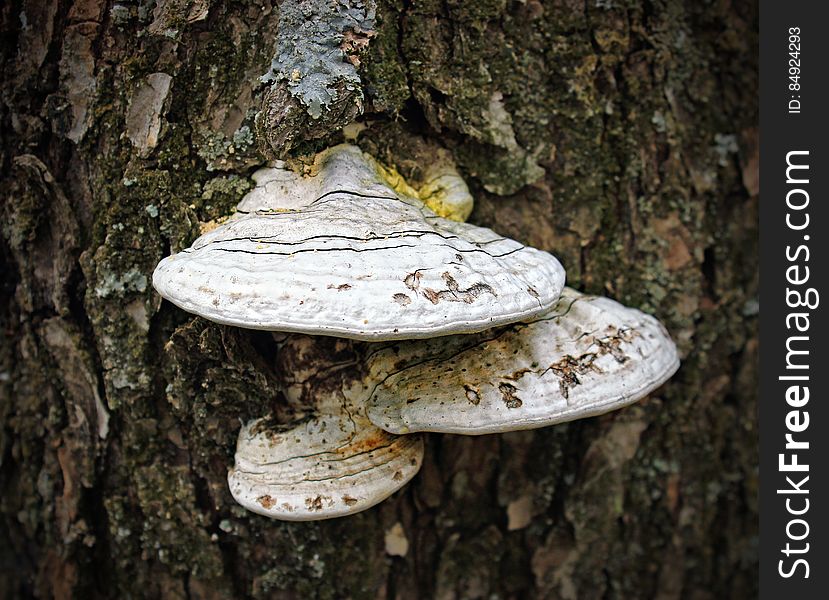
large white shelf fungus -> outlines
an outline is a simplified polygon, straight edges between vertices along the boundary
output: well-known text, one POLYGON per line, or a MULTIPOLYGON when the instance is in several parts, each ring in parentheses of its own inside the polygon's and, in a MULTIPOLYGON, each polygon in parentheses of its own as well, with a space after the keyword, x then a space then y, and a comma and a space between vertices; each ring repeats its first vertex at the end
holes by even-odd
POLYGON ((376 383, 365 379, 362 363, 355 359, 348 340, 332 340, 327 344, 320 338, 293 335, 286 338, 279 351, 280 372, 284 374, 284 394, 287 404, 278 418, 257 419, 243 426, 238 437, 234 466, 228 474, 229 488, 236 501, 249 510, 272 518, 295 521, 316 520, 345 516, 367 509, 385 499, 406 484, 419 470, 423 454, 423 439, 420 435, 398 436, 387 433, 370 423, 365 413, 365 401, 376 383))
MULTIPOLYGON (((564 270, 554 256, 498 235, 491 230, 442 218, 386 178, 390 174, 355 146, 341 145, 321 153, 308 173, 298 174, 279 166, 258 175, 258 186, 240 203, 237 214, 226 223, 197 239, 191 247, 160 262, 152 280, 160 294, 181 308, 220 323, 248 328, 317 334, 375 341, 379 340, 425 338, 457 333, 471 333, 547 313, 557 300, 564 283, 564 270)), ((457 193, 457 185, 442 182, 448 193, 457 193)))
POLYGON ((655 318, 606 298, 582 295, 566 287, 557 305, 543 317, 470 336, 454 336, 438 340, 404 342, 379 348, 368 360, 373 376, 382 380, 369 402, 368 418, 379 427, 396 434, 427 431, 474 435, 541 427, 609 412, 637 401, 664 383, 679 368, 678 351, 664 328, 655 318))

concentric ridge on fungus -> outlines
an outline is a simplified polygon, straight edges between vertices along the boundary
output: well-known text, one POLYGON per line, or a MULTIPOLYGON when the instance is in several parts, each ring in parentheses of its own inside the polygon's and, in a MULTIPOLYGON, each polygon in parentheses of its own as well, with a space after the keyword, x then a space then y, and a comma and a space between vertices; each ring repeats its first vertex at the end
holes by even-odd
POLYGON ((554 305, 564 284, 564 270, 554 256, 495 234, 491 230, 439 217, 418 200, 396 191, 385 182, 374 161, 354 146, 340 145, 320 154, 309 174, 298 174, 278 166, 259 176, 261 184, 239 204, 239 212, 225 224, 197 239, 189 249, 160 261, 152 280, 160 294, 183 309, 220 323, 249 328, 317 334, 367 340, 422 338, 479 331, 543 314, 554 305))

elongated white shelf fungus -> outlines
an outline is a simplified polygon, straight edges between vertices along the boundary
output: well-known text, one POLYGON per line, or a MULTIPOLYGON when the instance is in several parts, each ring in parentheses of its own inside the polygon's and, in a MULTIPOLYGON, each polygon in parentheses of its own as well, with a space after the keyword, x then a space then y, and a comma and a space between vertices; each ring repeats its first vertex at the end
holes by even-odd
MULTIPOLYGON (((197 239, 190 248, 160 261, 152 280, 159 294, 180 307, 216 322, 248 328, 336 336, 370 341, 425 338, 457 333, 470 333, 534 317, 551 310, 564 284, 564 270, 554 256, 498 235, 494 231, 440 217, 418 199, 397 190, 403 186, 392 186, 377 163, 354 146, 340 145, 320 154, 309 174, 300 175, 279 167, 258 176, 260 185, 239 204, 239 213, 221 226, 197 239)), ((456 187, 446 184, 447 193, 456 193, 456 187)))
POLYGON ((365 373, 349 342, 293 335, 286 338, 279 351, 280 371, 283 375, 285 399, 291 409, 289 419, 264 418, 252 421, 242 427, 238 439, 234 465, 228 476, 229 488, 236 501, 249 510, 275 519, 296 521, 317 520, 345 516, 367 509, 383 500, 406 484, 419 470, 424 450, 423 439, 420 435, 396 436, 379 429, 367 419, 364 404, 375 382, 365 379, 365 373))
POLYGON ((676 348, 664 328, 655 318, 606 298, 582 295, 566 287, 557 305, 543 317, 470 336, 454 336, 438 340, 402 342, 379 349, 367 360, 372 376, 382 380, 369 402, 368 416, 375 425, 395 434, 428 431, 475 435, 541 427, 605 413, 636 402, 665 382, 680 366, 676 348))

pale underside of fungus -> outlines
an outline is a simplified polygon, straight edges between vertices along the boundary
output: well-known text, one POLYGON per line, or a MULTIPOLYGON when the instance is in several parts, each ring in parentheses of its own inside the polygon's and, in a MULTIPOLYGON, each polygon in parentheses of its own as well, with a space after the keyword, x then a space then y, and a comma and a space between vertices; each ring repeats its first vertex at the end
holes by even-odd
POLYGON ((372 387, 370 380, 365 379, 360 363, 354 359, 352 344, 344 339, 335 341, 293 334, 281 344, 278 359, 282 368, 286 404, 277 416, 251 421, 242 427, 238 439, 234 467, 229 471, 228 481, 232 496, 245 508, 266 516, 283 520, 316 520, 344 516, 364 510, 383 500, 407 483, 419 470, 423 454, 423 439, 419 436, 395 436, 375 427, 365 416, 366 401, 372 387))
POLYGON ((369 404, 369 419, 379 427, 396 434, 424 431, 470 434, 480 434, 536 428, 601 414, 636 402, 664 383, 680 366, 676 348, 663 326, 653 317, 606 298, 583 295, 566 287, 557 305, 546 314, 531 321, 497 328, 478 334, 395 344, 377 351, 368 360, 375 378, 382 379, 369 404))
POLYGON ((366 340, 413 339, 460 333, 470 333, 542 314, 554 305, 564 284, 564 270, 553 256, 482 228, 438 216, 421 201, 392 187, 376 163, 354 146, 340 145, 320 154, 310 173, 299 175, 285 169, 259 177, 262 185, 239 204, 239 212, 226 223, 196 240, 190 248, 160 261, 152 282, 161 295, 182 308, 219 323, 249 328, 326 335, 366 340))

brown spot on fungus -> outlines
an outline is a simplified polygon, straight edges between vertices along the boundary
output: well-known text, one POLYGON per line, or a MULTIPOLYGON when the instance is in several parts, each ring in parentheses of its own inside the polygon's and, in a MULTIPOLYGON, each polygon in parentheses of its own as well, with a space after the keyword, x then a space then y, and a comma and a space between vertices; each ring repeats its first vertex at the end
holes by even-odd
POLYGON ((466 397, 469 402, 474 405, 478 405, 480 402, 480 394, 477 389, 469 385, 463 385, 466 393, 466 397))
POLYGON ((322 496, 317 496, 313 498, 306 498, 306 507, 310 510, 315 511, 319 511, 323 509, 322 496))
POLYGON ((420 281, 422 278, 422 274, 418 271, 416 271, 407 275, 406 275, 403 281, 404 285, 411 290, 416 291, 419 287, 420 281))
POLYGON ((568 355, 550 366, 549 369, 559 377, 559 386, 561 394, 565 399, 569 399, 570 390, 580 384, 579 376, 584 374, 591 370, 598 371, 594 363, 600 356, 609 354, 620 363, 626 362, 628 357, 621 348, 622 342, 630 342, 636 334, 629 330, 617 329, 615 334, 601 338, 593 338, 593 345, 597 346, 599 350, 576 357, 568 355))
POLYGON ((442 300, 453 302, 463 302, 467 304, 472 304, 481 294, 488 293, 497 297, 497 295, 490 285, 480 282, 474 284, 466 289, 460 289, 459 283, 447 272, 443 272, 442 277, 447 286, 446 290, 437 291, 427 287, 422 293, 432 304, 437 304, 442 300))
POLYGON ((395 302, 403 306, 410 304, 412 300, 406 294, 400 293, 395 293, 392 298, 395 302))
POLYGON ((522 400, 516 396, 517 389, 514 385, 503 382, 498 385, 499 390, 502 395, 502 398, 507 408, 519 408, 522 404, 522 400))
POLYGON ((276 500, 269 495, 263 495, 259 497, 258 496, 257 501, 261 506, 267 510, 271 509, 276 503, 276 500))

